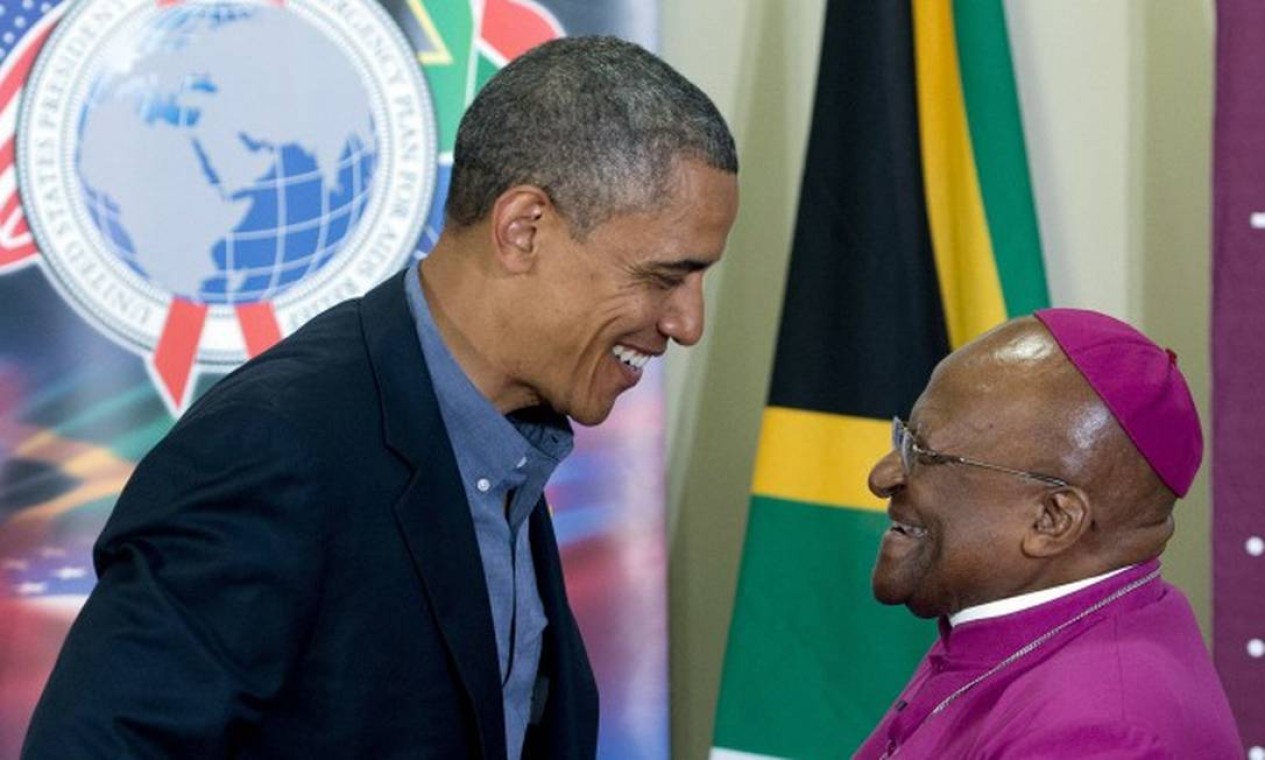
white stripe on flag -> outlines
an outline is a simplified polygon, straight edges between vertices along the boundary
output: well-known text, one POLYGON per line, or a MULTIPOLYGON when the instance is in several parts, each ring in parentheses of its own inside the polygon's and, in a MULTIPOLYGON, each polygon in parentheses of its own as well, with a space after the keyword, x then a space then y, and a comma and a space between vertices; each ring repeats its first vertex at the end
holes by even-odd
POLYGON ((0 113, 0 143, 12 137, 16 130, 17 114, 22 92, 24 88, 20 87, 14 92, 13 96, 8 103, 2 105, 3 110, 0 113))
POLYGON ((0 207, 3 207, 3 200, 8 198, 10 194, 17 192, 16 171, 14 167, 10 166, 8 167, 0 167, 0 207))
POLYGON ((709 760, 790 760, 782 757, 750 753, 729 749, 717 747, 713 747, 709 756, 709 760))

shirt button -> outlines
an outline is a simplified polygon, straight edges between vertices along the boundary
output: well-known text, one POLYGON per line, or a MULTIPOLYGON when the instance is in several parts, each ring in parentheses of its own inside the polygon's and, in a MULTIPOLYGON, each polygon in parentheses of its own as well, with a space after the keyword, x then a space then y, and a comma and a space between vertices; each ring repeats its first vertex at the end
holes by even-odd
POLYGON ((527 458, 524 456, 519 460, 515 466, 515 469, 520 469, 524 467, 527 462, 527 458))
POLYGON ((490 490, 491 486, 491 482, 486 478, 481 478, 477 480, 476 485, 477 490, 482 493, 485 493, 490 490))

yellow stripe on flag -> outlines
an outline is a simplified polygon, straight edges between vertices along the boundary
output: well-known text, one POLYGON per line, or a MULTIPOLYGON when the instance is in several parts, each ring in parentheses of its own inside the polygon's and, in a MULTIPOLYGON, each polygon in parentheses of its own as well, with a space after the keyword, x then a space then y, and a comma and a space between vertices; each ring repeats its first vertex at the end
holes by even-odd
POLYGON ((915 58, 924 186, 930 230, 951 346, 955 349, 1006 319, 1006 311, 985 214, 963 98, 951 0, 914 0, 915 58))
POLYGON ((777 407, 769 407, 764 410, 752 490, 755 495, 829 506, 868 509, 882 511, 886 509, 886 502, 873 495, 867 488, 868 474, 873 465, 891 449, 891 420, 879 420, 777 407))

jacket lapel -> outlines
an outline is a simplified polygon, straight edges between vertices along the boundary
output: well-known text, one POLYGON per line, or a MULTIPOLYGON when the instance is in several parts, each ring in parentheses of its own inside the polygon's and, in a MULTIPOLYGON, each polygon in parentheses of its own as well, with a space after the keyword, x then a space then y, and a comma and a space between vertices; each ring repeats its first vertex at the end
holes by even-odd
MULTIPOLYGON (((475 711, 484 757, 499 758, 506 755, 504 721, 498 660, 486 583, 469 507, 408 307, 401 278, 397 275, 365 295, 361 306, 362 322, 368 353, 377 379, 387 445, 413 467, 413 475, 395 507, 396 518, 439 625, 444 640, 475 711)), ((410 267, 403 276, 415 276, 415 268, 410 267)))

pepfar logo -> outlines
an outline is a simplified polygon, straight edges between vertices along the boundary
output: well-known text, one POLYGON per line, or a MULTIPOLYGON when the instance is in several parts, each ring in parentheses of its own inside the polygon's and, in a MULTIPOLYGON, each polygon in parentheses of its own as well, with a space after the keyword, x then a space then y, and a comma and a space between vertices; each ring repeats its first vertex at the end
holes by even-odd
POLYGON ((197 372, 230 370, 334 303, 363 292, 402 266, 414 252, 434 192, 437 149, 434 110, 415 52, 383 8, 370 0, 205 1, 89 0, 73 5, 46 42, 29 76, 16 130, 16 165, 23 212, 46 272, 65 300, 102 333, 145 357, 156 384, 173 415, 187 407, 197 372))

